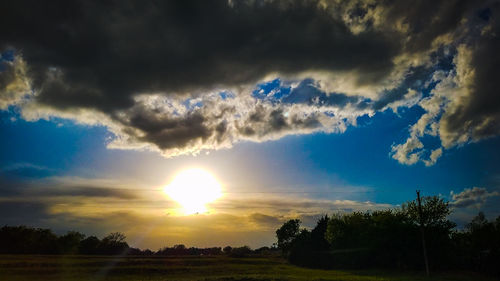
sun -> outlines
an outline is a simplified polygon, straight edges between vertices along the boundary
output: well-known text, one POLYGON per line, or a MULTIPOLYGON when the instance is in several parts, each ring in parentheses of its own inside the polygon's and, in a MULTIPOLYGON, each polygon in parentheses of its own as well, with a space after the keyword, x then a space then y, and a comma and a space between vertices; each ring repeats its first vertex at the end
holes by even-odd
POLYGON ((214 201, 222 196, 222 188, 220 184, 213 175, 206 171, 201 169, 188 169, 190 170, 185 170, 176 175, 172 182, 165 187, 164 192, 171 198, 180 204, 183 208, 184 213, 188 214, 204 213, 208 212, 206 204, 214 201))

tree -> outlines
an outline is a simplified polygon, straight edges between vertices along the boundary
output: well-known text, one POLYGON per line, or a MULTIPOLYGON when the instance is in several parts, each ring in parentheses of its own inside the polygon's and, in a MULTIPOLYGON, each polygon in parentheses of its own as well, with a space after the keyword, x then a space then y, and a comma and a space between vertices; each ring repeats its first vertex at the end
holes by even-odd
POLYGON ((226 254, 230 254, 232 250, 232 247, 231 246, 227 246, 223 248, 223 252, 226 254))
POLYGON ((81 233, 74 231, 69 231, 64 235, 59 237, 58 240, 59 251, 57 252, 64 254, 77 254, 79 251, 79 247, 81 242, 85 237, 85 235, 81 233))
POLYGON ((293 240, 299 235, 300 231, 300 223, 301 223, 299 219, 293 219, 286 222, 277 230, 276 231, 277 241, 277 245, 279 249, 281 249, 283 254, 287 254, 290 248, 290 246, 293 240))
POLYGON ((126 237, 123 233, 118 232, 114 232, 109 234, 101 240, 104 243, 121 243, 125 241, 126 237))
POLYGON ((248 246, 244 246, 240 247, 234 247, 231 252, 230 256, 233 257, 245 257, 249 256, 252 252, 251 248, 248 246))
POLYGON ((422 222, 424 226, 439 226, 449 228, 449 227, 453 228, 455 225, 448 220, 447 219, 448 215, 452 213, 448 203, 441 198, 437 196, 424 196, 421 201, 422 216, 420 219, 419 215, 418 204, 417 200, 413 200, 402 204, 402 210, 410 221, 411 222, 417 225, 422 222))
POLYGON ((99 252, 99 248, 101 241, 95 236, 89 236, 81 241, 79 247, 79 253, 82 254, 92 255, 100 253, 99 252))
POLYGON ((469 232, 470 240, 477 256, 480 251, 490 251, 495 248, 495 242, 500 239, 496 236, 499 234, 496 230, 494 222, 489 222, 486 218, 484 212, 479 212, 477 216, 474 217, 470 223, 466 225, 466 230, 469 232))
POLYGON ((455 262, 455 266, 462 268, 467 268, 495 275, 500 278, 500 269, 498 266, 500 263, 500 216, 494 220, 488 221, 484 213, 480 212, 465 227, 464 231, 460 231, 454 232, 452 240, 454 244, 453 255, 455 262))
POLYGON ((313 250, 322 251, 328 250, 330 245, 329 244, 325 237, 328 225, 328 223, 329 219, 327 215, 321 217, 318 221, 316 226, 315 227, 311 232, 311 246, 313 250))
POLYGON ((355 212, 348 214, 337 214, 332 216, 328 222, 327 229, 325 235, 326 240, 331 244, 334 249, 363 248, 367 247, 373 238, 370 234, 371 222, 371 213, 355 212))
POLYGON ((276 231, 278 239, 278 246, 290 262, 297 265, 318 268, 324 268, 329 266, 330 262, 328 250, 329 250, 329 243, 325 240, 325 235, 328 223, 328 216, 325 215, 318 220, 317 224, 312 231, 305 229, 300 229, 300 220, 296 219, 287 221, 281 228, 276 231))
POLYGON ((24 226, 5 226, 0 229, 0 253, 19 254, 57 254, 57 236, 50 229, 32 228, 24 226))
POLYGON ((188 253, 188 251, 187 247, 183 244, 177 244, 173 246, 173 249, 174 255, 187 255, 188 253))
POLYGON ((431 264, 435 261, 440 261, 441 265, 445 261, 451 260, 450 256, 452 245, 451 237, 452 229, 457 225, 446 218, 451 212, 448 202, 438 196, 425 196, 421 198, 421 207, 420 211, 417 199, 402 204, 402 211, 411 224, 420 226, 420 229, 424 246, 424 256, 428 256, 429 263, 425 262, 427 269, 427 264, 431 264))
POLYGON ((487 226, 489 223, 485 216, 486 215, 482 212, 479 212, 478 215, 473 218, 471 222, 466 225, 466 229, 471 232, 473 232, 481 229, 487 226))
POLYGON ((314 267, 314 265, 317 261, 316 256, 312 249, 311 232, 306 229, 302 229, 294 238, 291 242, 289 246, 288 260, 293 264, 304 266, 314 267))
POLYGON ((113 255, 120 254, 124 254, 129 247, 127 243, 125 242, 126 236, 123 234, 119 232, 109 233, 106 237, 105 236, 102 240, 99 246, 99 252, 103 254, 109 254, 113 255))

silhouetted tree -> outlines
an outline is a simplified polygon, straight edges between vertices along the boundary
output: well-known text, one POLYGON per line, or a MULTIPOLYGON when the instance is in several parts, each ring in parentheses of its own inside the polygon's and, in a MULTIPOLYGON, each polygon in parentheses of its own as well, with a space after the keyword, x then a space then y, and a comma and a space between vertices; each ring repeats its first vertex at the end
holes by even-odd
POLYGON ((248 246, 244 246, 240 247, 236 247, 232 248, 232 250, 230 254, 231 257, 237 257, 242 258, 240 257, 245 257, 249 256, 252 252, 251 248, 248 246))
POLYGON ((231 246, 227 246, 223 248, 223 252, 226 254, 230 254, 232 250, 232 247, 231 246))
POLYGON ((292 241, 297 237, 300 232, 300 220, 298 219, 293 219, 286 222, 277 230, 276 229, 277 243, 278 248, 282 251, 282 253, 286 255, 288 252, 290 248, 292 241))
POLYGON ((178 244, 171 247, 164 247, 159 250, 154 254, 156 255, 169 256, 180 256, 189 255, 193 256, 206 255, 221 255, 222 253, 222 247, 200 248, 192 247, 188 248, 184 245, 182 244, 178 244))
POLYGON ((101 243, 99 245, 98 250, 99 248, 99 253, 103 254, 114 255, 121 254, 125 254, 127 250, 129 247, 125 240, 126 239, 125 235, 119 232, 113 232, 115 233, 111 233, 102 239, 101 243))
POLYGON ((488 221, 483 212, 479 212, 479 214, 472 219, 470 223, 466 225, 465 231, 456 235, 454 241, 457 245, 457 254, 461 257, 461 261, 463 266, 471 265, 471 269, 491 273, 500 278, 500 270, 499 266, 500 262, 500 215, 495 221, 488 221))
POLYGON ((50 229, 33 228, 29 228, 25 226, 5 226, 0 229, 0 253, 19 254, 57 254, 57 237, 50 229))
POLYGON ((271 254, 276 253, 276 250, 266 246, 258 248, 253 251, 256 255, 260 255, 264 256, 273 255, 271 254))
POLYGON ((79 253, 80 249, 79 251, 81 241, 85 238, 85 235, 81 233, 74 231, 70 231, 66 234, 57 238, 58 249, 58 252, 62 254, 75 254, 79 253))
POLYGON ((318 220, 316 226, 310 231, 302 229, 297 237, 292 241, 290 249, 289 258, 290 262, 298 265, 316 268, 327 268, 331 266, 330 244, 325 238, 329 220, 328 216, 324 215, 318 220))
POLYGON ((148 256, 150 256, 154 254, 154 253, 153 251, 149 249, 146 249, 142 251, 143 253, 143 255, 148 256))
POLYGON ((92 255, 99 254, 99 247, 101 243, 101 241, 95 236, 89 236, 81 241, 79 247, 79 253, 83 254, 92 255))
MULTIPOLYGON (((445 201, 441 198, 437 196, 423 196, 422 199, 422 221, 425 226, 435 226, 447 228, 452 227, 456 225, 447 219, 448 215, 451 214, 451 210, 449 207, 449 203, 445 201)), ((412 200, 402 204, 402 210, 410 221, 415 224, 419 224, 420 220, 419 219, 418 204, 416 200, 412 200)))
MULTIPOLYGON (((312 231, 300 230, 299 220, 290 220, 277 230, 278 245, 290 262, 301 265, 313 267, 354 267, 358 268, 375 266, 380 267, 416 268, 422 266, 418 211, 416 201, 410 201, 403 204, 402 209, 393 209, 370 212, 354 212, 346 214, 336 214, 330 217, 324 216, 319 219, 316 226, 312 231)), ((451 239, 452 230, 456 225, 446 218, 450 213, 449 204, 442 199, 436 196, 422 198, 423 220, 428 242, 430 259, 436 261, 435 266, 451 266, 450 258, 452 246, 451 239)))
POLYGON ((329 217, 326 215, 320 218, 317 222, 316 226, 312 229, 311 234, 311 247, 316 251, 324 251, 329 250, 330 245, 326 238, 325 238, 328 225, 329 217))
MULTIPOLYGON (((446 218, 451 212, 448 202, 437 196, 426 196, 422 198, 422 215, 421 222, 422 220, 426 241, 430 267, 444 266, 448 266, 450 265, 445 263, 453 258, 450 255, 453 244, 451 240, 452 231, 457 225, 446 218)), ((413 225, 417 226, 421 224, 419 223, 418 204, 416 200, 405 202, 402 206, 402 211, 413 225)))
POLYGON ((314 250, 312 249, 311 232, 306 229, 302 229, 295 237, 290 243, 288 258, 291 263, 303 266, 315 267, 315 262, 316 262, 314 250))

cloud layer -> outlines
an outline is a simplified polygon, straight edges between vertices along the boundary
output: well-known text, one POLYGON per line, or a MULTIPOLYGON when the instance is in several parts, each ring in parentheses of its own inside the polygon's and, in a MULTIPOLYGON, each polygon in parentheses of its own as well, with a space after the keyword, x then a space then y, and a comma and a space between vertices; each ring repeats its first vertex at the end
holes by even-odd
POLYGON ((35 1, 18 1, 0 4, 0 10, 7 11, 0 19, 0 109, 16 106, 25 120, 56 117, 69 118, 81 123, 105 125, 116 136, 108 145, 112 148, 157 150, 167 157, 229 147, 241 140, 262 141, 277 139, 286 135, 319 132, 343 132, 362 115, 372 116, 379 111, 419 105, 426 113, 410 127, 408 141, 392 146, 391 157, 405 164, 425 163, 432 166, 447 148, 497 135, 500 131, 500 100, 493 82, 497 73, 499 41, 498 3, 485 1, 434 1, 392 2, 363 0, 355 1, 258 1, 167 1, 123 1, 112 3, 85 1, 53 1, 46 3, 35 1), (426 135, 440 140, 439 147, 429 147, 422 140, 426 135))
POLYGON ((459 208, 473 208, 480 209, 485 203, 489 198, 493 197, 500 196, 500 192, 496 191, 489 191, 485 188, 481 187, 475 187, 471 188, 467 188, 463 190, 463 191, 459 193, 455 193, 451 192, 452 201, 451 202, 452 206, 459 208))
POLYGON ((210 205, 210 213, 186 216, 179 214, 182 207, 165 195, 161 188, 152 188, 126 180, 92 179, 73 177, 49 177, 37 180, 35 184, 29 180, 6 180, 0 176, 0 210, 3 214, 0 218, 0 225, 17 225, 21 222, 34 227, 49 227, 60 233, 70 230, 78 230, 90 235, 97 235, 101 237, 112 231, 124 232, 129 237, 128 242, 137 247, 157 249, 164 246, 184 243, 190 246, 240 246, 247 244, 253 247, 270 246, 275 240, 275 230, 285 221, 292 218, 300 218, 306 227, 314 227, 319 217, 325 213, 348 212, 355 210, 372 210, 388 208, 393 205, 349 200, 314 199, 280 194, 245 194, 243 197, 229 193, 210 205))

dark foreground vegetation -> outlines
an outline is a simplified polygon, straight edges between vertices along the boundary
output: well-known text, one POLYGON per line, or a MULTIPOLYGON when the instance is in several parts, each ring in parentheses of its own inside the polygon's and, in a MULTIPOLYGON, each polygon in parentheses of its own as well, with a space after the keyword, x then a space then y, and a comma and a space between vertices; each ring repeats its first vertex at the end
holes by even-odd
POLYGON ((311 231, 301 228, 299 219, 289 221, 276 231, 278 239, 277 245, 287 259, 293 264, 315 268, 349 268, 353 269, 378 268, 405 270, 424 270, 424 258, 422 242, 422 231, 424 235, 430 271, 443 270, 470 270, 500 277, 500 216, 494 221, 488 221, 481 212, 462 230, 457 230, 454 223, 446 218, 451 212, 448 203, 437 197, 423 197, 420 216, 417 201, 411 201, 403 204, 402 208, 370 212, 357 212, 322 217, 311 231))
POLYGON ((15 254, 60 255, 119 255, 150 256, 154 255, 163 256, 174 256, 227 255, 233 257, 244 257, 252 255, 268 254, 277 252, 277 250, 266 247, 253 250, 247 246, 239 247, 234 247, 227 246, 223 248, 219 247, 201 248, 191 247, 189 248, 182 244, 175 245, 172 247, 165 247, 155 251, 147 249, 143 250, 130 247, 125 240, 126 236, 120 232, 111 233, 100 240, 97 236, 87 236, 77 231, 70 231, 63 235, 57 235, 49 229, 35 228, 23 226, 5 226, 0 229, 0 254, 15 254))
MULTIPOLYGON (((228 278, 232 274, 221 269, 226 267, 250 280, 312 280, 308 274, 323 280, 372 280, 363 278, 367 276, 378 276, 375 270, 384 270, 381 276, 391 275, 380 280, 414 280, 423 273, 424 265, 423 241, 425 241, 429 267, 432 274, 438 280, 449 272, 467 271, 496 278, 500 278, 500 217, 489 222, 481 212, 462 230, 457 230, 455 224, 447 219, 451 211, 448 203, 436 196, 424 197, 420 209, 416 201, 407 202, 400 208, 369 212, 357 212, 321 217, 312 231, 300 227, 300 219, 288 220, 276 231, 277 243, 272 247, 264 247, 254 250, 246 246, 236 247, 189 248, 183 245, 162 248, 156 251, 138 249, 129 247, 122 233, 114 232, 100 239, 94 236, 87 237, 82 233, 71 231, 63 235, 56 235, 51 230, 18 226, 3 226, 0 230, 0 280, 10 280, 1 277, 36 274, 40 269, 56 276, 61 272, 87 272, 87 277, 103 270, 122 274, 126 281, 127 274, 141 272, 153 275, 177 270, 197 276, 187 280, 202 280, 206 272, 223 272, 224 279, 214 280, 241 280, 228 278), (283 279, 284 268, 304 274, 304 279, 283 279), (262 279, 251 277, 249 266, 266 278, 262 279), (332 275, 348 275, 351 277, 336 279, 332 275), (303 269, 285 264, 284 260, 303 269), (319 270, 310 272, 304 268, 313 268, 319 270), (33 254, 51 256, 28 256, 33 254), (410 274, 416 278, 406 279, 410 274), (407 272, 398 275, 393 272, 407 272), (342 271, 338 269, 355 271, 342 271)), ((452 278, 448 280, 469 280, 465 274, 465 279, 452 278)))
POLYGON ((445 272, 433 273, 429 279, 420 271, 368 270, 332 270, 312 269, 291 265, 281 258, 277 257, 257 257, 235 258, 222 255, 218 256, 180 256, 176 257, 156 256, 130 256, 74 255, 70 256, 64 255, 29 255, 0 255, 0 280, 5 281, 62 280, 66 281, 111 280, 122 281, 145 280, 240 281, 268 281, 273 280, 314 281, 371 281, 375 280, 394 281, 421 281, 425 280, 436 281, 494 281, 491 277, 485 276, 470 272, 445 272))

